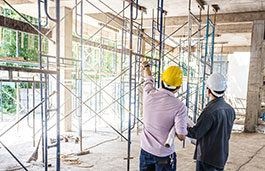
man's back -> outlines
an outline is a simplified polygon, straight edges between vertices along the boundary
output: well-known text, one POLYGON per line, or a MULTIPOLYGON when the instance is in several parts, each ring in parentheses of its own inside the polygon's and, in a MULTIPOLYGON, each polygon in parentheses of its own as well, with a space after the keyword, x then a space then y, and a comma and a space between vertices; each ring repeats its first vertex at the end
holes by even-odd
POLYGON ((194 158, 200 161, 206 162, 206 163, 221 169, 224 168, 228 155, 229 149, 229 141, 232 129, 233 123, 235 119, 235 113, 233 108, 225 102, 223 98, 218 98, 209 102, 207 106, 203 111, 201 115, 198 119, 196 126, 193 128, 189 128, 189 132, 188 136, 192 137, 197 139, 197 143, 194 158))
POLYGON ((159 156, 167 156, 171 154, 175 151, 174 145, 170 148, 163 147, 165 142, 168 134, 173 125, 175 124, 176 132, 185 136, 186 132, 186 117, 187 117, 185 105, 179 100, 175 97, 173 93, 169 91, 162 88, 156 90, 153 86, 153 78, 148 76, 144 85, 144 100, 143 104, 144 120, 144 126, 142 135, 141 140, 141 147, 146 151, 154 155, 159 156))

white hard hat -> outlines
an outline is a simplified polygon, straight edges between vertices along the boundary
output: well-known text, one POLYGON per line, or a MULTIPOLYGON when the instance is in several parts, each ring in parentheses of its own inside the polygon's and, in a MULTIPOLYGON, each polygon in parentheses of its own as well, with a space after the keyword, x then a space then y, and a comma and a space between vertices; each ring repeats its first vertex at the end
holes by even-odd
POLYGON ((227 86, 225 77, 222 74, 218 73, 214 73, 212 74, 211 74, 207 80, 206 85, 206 87, 210 89, 212 94, 216 96, 216 97, 220 97, 224 96, 224 91, 226 90, 227 86), (215 92, 223 92, 220 94, 215 92))

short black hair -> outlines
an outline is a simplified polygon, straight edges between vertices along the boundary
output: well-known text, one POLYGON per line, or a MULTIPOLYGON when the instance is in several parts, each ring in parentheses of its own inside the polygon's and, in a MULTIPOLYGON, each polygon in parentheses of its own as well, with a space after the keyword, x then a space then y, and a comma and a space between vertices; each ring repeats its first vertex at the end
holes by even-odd
MULTIPOLYGON (((213 91, 218 94, 222 94, 226 91, 213 91)), ((216 96, 212 93, 212 90, 208 88, 211 94, 216 98, 221 98, 216 96)), ((221 97, 223 97, 222 95, 221 97)))
POLYGON ((163 81, 162 82, 162 88, 166 89, 167 90, 172 92, 178 89, 180 86, 179 86, 174 89, 168 89, 168 88, 164 86, 163 81))

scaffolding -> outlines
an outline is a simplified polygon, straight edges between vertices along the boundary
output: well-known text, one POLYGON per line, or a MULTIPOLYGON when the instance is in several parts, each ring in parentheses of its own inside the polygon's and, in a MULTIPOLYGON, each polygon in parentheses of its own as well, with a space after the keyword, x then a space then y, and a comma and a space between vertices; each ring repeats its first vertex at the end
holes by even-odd
MULTIPOLYGON (((88 123, 94 122, 94 132, 104 130, 104 127, 99 127, 102 123, 121 137, 121 141, 127 141, 127 170, 130 171, 130 163, 133 158, 131 155, 132 133, 136 128, 137 135, 142 124, 142 93, 143 73, 141 62, 145 60, 150 61, 151 69, 154 73, 155 87, 160 88, 160 75, 168 65, 179 65, 184 72, 184 83, 177 96, 187 105, 189 117, 195 122, 206 101, 204 89, 207 76, 213 72, 214 56, 215 17, 213 23, 209 17, 209 5, 207 9, 207 24, 202 27, 201 16, 205 4, 199 6, 200 13, 198 19, 191 11, 191 0, 188 5, 188 21, 182 25, 170 34, 166 36, 166 17, 167 13, 164 9, 164 0, 158 0, 156 14, 156 20, 154 9, 152 20, 152 35, 146 34, 143 29, 143 22, 145 7, 140 6, 138 1, 123 1, 123 9, 117 12, 104 2, 99 0, 100 4, 114 12, 113 16, 105 12, 88 0, 75 0, 75 5, 70 9, 70 13, 74 11, 75 23, 73 50, 75 58, 60 57, 60 23, 70 14, 60 17, 60 0, 55 0, 56 7, 55 18, 51 17, 48 11, 48 0, 38 1, 38 29, 5 0, 2 0, 18 14, 38 32, 39 63, 37 65, 40 69, 32 68, 13 67, 1 65, 0 70, 7 71, 8 78, 1 80, 0 89, 2 98, 2 82, 20 82, 33 83, 32 92, 34 98, 36 93, 36 84, 39 83, 40 103, 36 104, 33 98, 33 106, 30 111, 27 98, 26 113, 0 135, 0 138, 25 118, 29 121, 29 114, 33 116, 32 128, 33 132, 33 147, 36 142, 36 135, 40 133, 41 137, 42 160, 45 170, 48 170, 48 132, 55 128, 56 138, 56 170, 60 170, 60 139, 61 131, 60 122, 73 116, 77 123, 72 122, 73 126, 77 128, 79 139, 79 152, 84 151, 83 138, 83 126, 88 123), (96 32, 89 35, 84 35, 84 3, 88 4, 103 14, 108 20, 96 32), (56 48, 56 55, 42 54, 43 38, 47 38, 56 48), (28 72, 39 75, 34 77, 25 79, 13 78, 14 72, 28 72), (70 88, 61 80, 61 73, 68 69, 70 70, 70 88), (112 29, 115 33, 115 40, 109 40, 103 37, 103 29, 112 29), (40 107, 41 119, 41 129, 36 131, 35 110, 40 107), (73 100, 73 110, 63 114, 60 109, 65 105, 68 100, 73 100), (189 32, 177 42, 172 36, 186 28, 189 32), (118 40, 118 33, 111 27, 110 23, 114 23, 121 27, 120 44, 118 40), (72 95, 62 100, 61 87, 72 95), (54 24, 46 34, 40 31, 50 23, 54 24), (57 30, 55 40, 47 36, 53 29, 57 30), (171 49, 165 48, 167 40, 177 45, 171 49), (45 25, 42 21, 42 2, 45 10, 45 25), (106 55, 112 54, 112 61, 106 61, 106 55), (203 38, 201 33, 205 28, 207 32, 203 38), (125 15, 125 10, 129 10, 129 16, 125 15), (211 36, 211 47, 207 44, 211 36), (114 117, 113 122, 109 122, 110 117, 114 117), (146 46, 150 46, 150 50, 146 51, 146 46), (159 33, 159 40, 154 39, 159 33), (121 19, 122 23, 118 22, 117 18, 121 19), (107 69, 106 62, 111 68, 107 69), (86 91, 89 96, 85 97, 86 91), (192 30, 195 26, 197 30, 192 30)), ((0 141, 3 146, 26 171, 27 169, 19 159, 0 141)), ((2 104, 1 106, 1 120, 3 120, 2 104)), ((218 8, 213 6, 216 15, 218 8)))

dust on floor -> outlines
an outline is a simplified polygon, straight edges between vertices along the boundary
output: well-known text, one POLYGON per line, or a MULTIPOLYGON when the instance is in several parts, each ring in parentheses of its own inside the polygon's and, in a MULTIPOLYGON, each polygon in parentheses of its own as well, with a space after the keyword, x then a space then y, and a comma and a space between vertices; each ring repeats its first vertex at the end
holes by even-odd
MULTIPOLYGON (((125 171, 127 166, 127 160, 123 159, 127 157, 127 142, 118 138, 116 134, 112 133, 97 133, 88 131, 84 131, 83 148, 89 150, 90 154, 79 156, 75 156, 74 154, 79 152, 79 144, 76 144, 75 141, 61 142, 61 155, 65 157, 61 162, 61 170, 66 171, 64 170, 78 171, 82 170, 105 171, 125 171)), ((265 135, 256 133, 251 134, 249 133, 235 133, 231 135, 229 158, 225 170, 228 171, 265 171, 265 135)), ((9 145, 13 142, 3 141, 18 158, 27 166, 29 170, 44 170, 40 161, 41 159, 41 147, 38 152, 39 160, 29 164, 25 164, 35 149, 32 146, 32 142, 29 140, 21 140, 20 143, 17 142, 12 145, 9 145)), ((195 162, 193 159, 194 145, 190 144, 187 141, 185 148, 182 148, 182 143, 175 139, 177 155, 177 170, 186 171, 190 171, 195 170, 195 162)), ((0 152, 0 171, 16 169, 21 170, 16 162, 5 149, 1 145, 0 152)), ((131 160, 130 169, 132 171, 137 171, 139 163, 140 141, 140 135, 132 134, 131 155, 134 158, 131 160)), ((51 148, 48 155, 50 167, 49 170, 55 170, 55 148, 51 148)))

